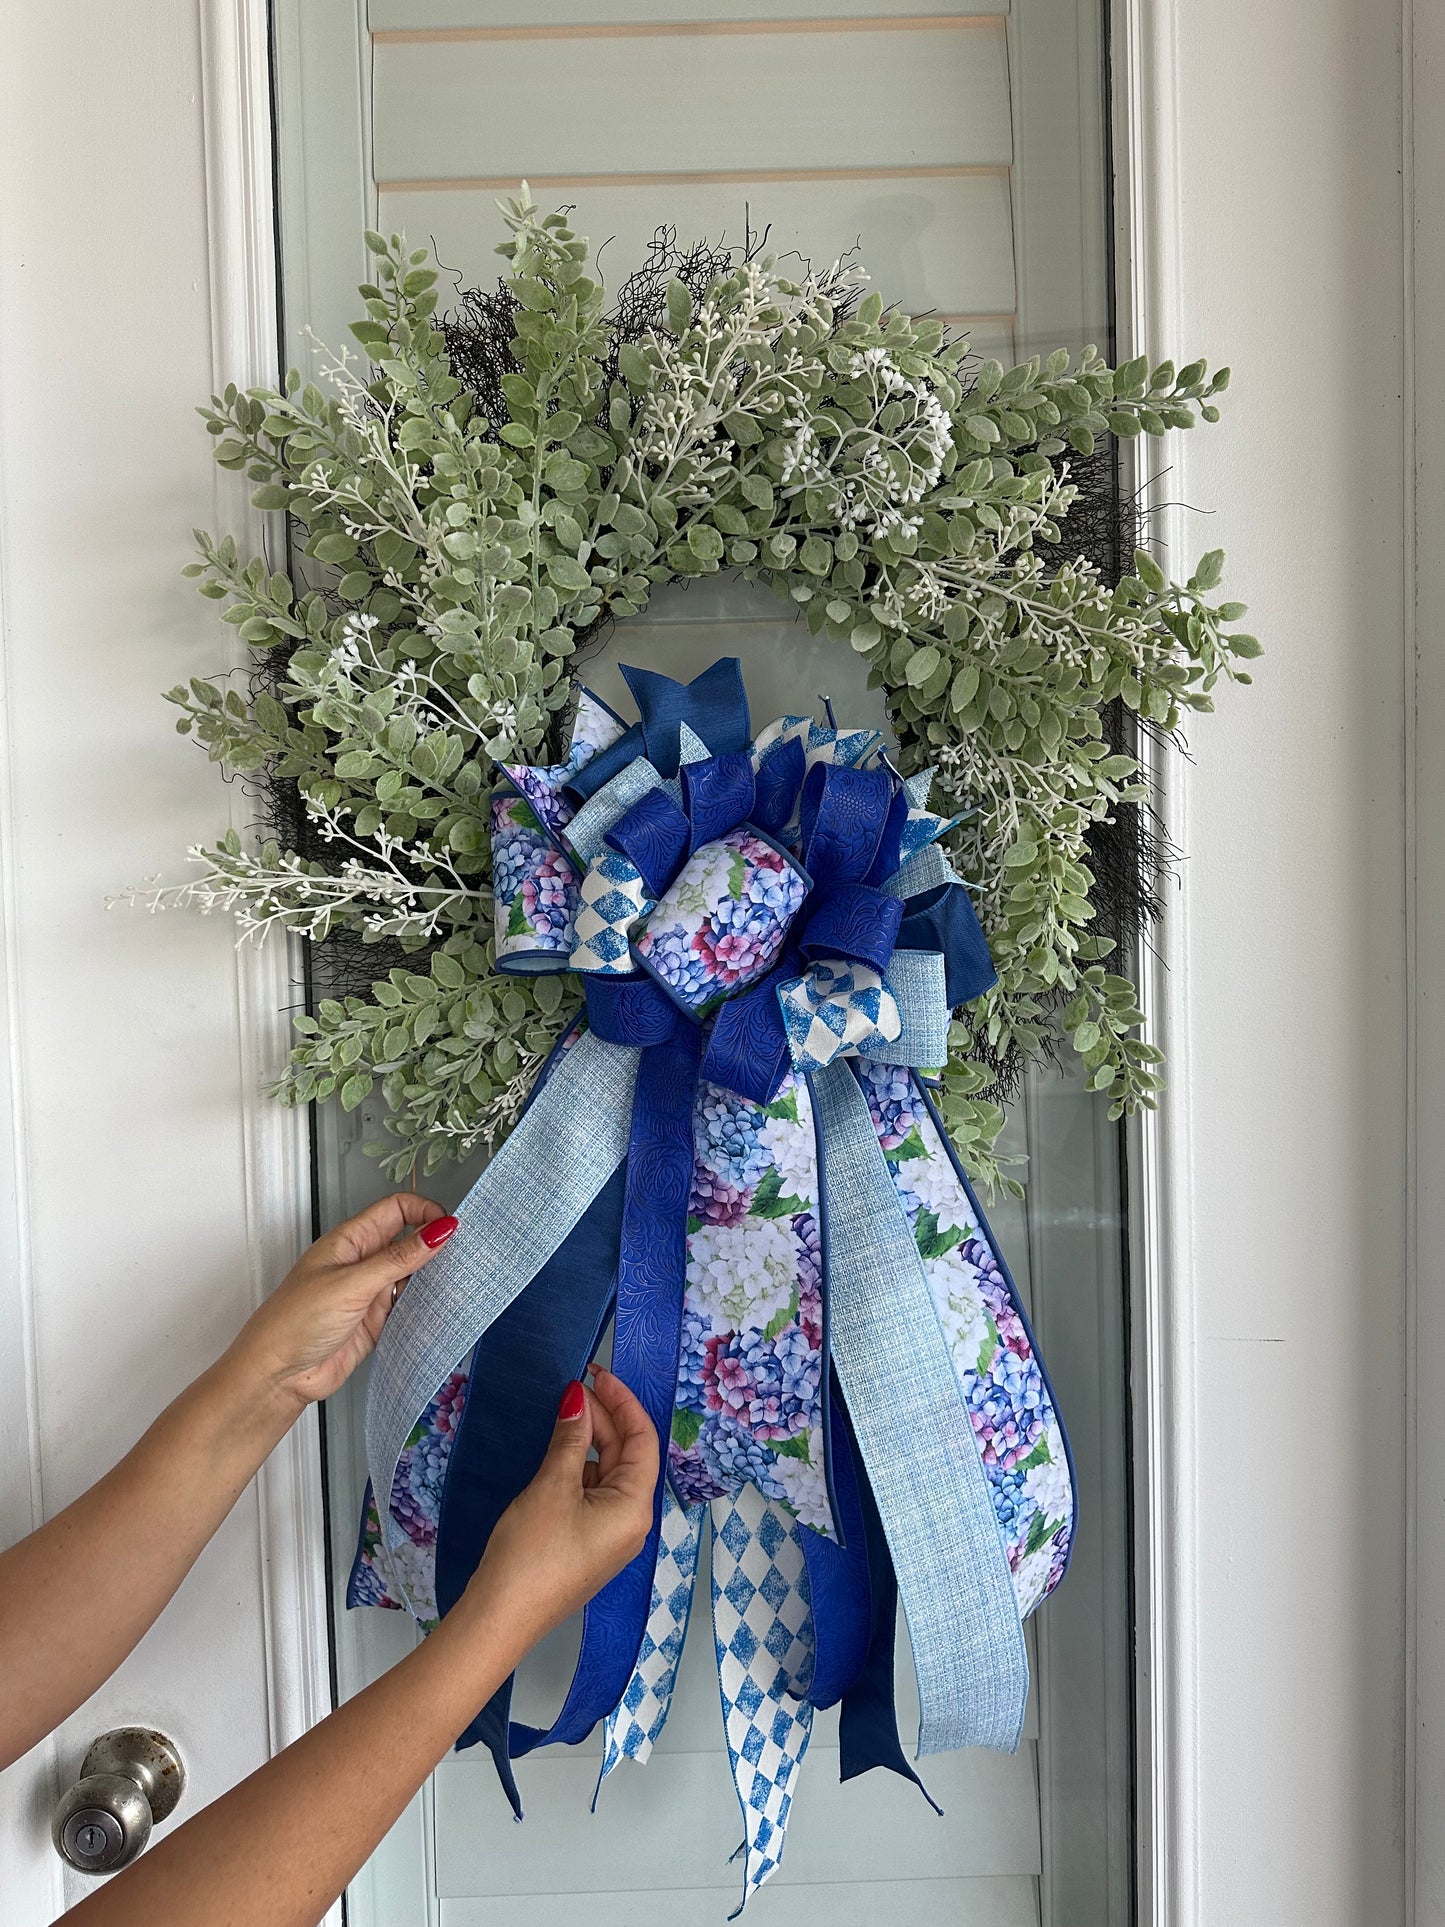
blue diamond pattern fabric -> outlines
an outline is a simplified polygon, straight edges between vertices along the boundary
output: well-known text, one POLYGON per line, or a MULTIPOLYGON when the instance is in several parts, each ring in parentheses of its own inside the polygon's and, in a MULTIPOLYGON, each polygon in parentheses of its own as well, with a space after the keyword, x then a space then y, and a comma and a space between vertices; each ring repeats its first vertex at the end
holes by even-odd
POLYGON ((758 768, 769 752, 783 743, 795 740, 803 746, 806 769, 818 761, 843 768, 865 765, 882 745, 882 734, 877 730, 844 731, 820 725, 811 719, 790 715, 778 718, 763 729, 754 741, 751 751, 754 767, 758 768))
POLYGON ((730 1498, 713 1500, 712 1600, 714 1633, 727 1747, 744 1825, 744 1894, 733 1919, 781 1863, 799 1770, 811 1736, 813 1708, 805 1699, 814 1666, 814 1630, 799 1522, 749 1485, 730 1498))
POLYGON ((634 1671, 619 1705, 604 1721, 603 1756, 597 1790, 624 1757, 645 1763, 668 1718, 691 1611, 706 1507, 701 1501, 686 1507, 678 1503, 669 1485, 664 1487, 664 1505, 659 1548, 648 1621, 634 1671))
POLYGON ((887 1047, 901 1036, 902 1023, 899 1005, 882 975, 867 966, 835 959, 816 962, 801 976, 782 985, 777 991, 794 1068, 805 1073, 822 1069, 840 1054, 870 1056, 886 1053, 887 1047))
POLYGON ((654 906, 639 871, 627 857, 604 847, 591 863, 581 883, 580 902, 574 920, 575 944, 569 967, 580 971, 619 975, 633 970, 629 936, 633 924, 654 906))

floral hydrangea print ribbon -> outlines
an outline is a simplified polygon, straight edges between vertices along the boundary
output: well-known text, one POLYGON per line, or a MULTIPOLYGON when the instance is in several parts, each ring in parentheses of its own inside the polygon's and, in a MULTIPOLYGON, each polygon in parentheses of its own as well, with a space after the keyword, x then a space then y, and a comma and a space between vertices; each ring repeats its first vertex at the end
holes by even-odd
POLYGON ((754 1740, 732 1726, 776 1691, 809 1707, 841 1701, 844 1776, 879 1764, 907 1774, 892 1709, 892 1620, 901 1583, 919 1674, 923 1747, 1016 1743, 1026 1687, 1019 1619, 1061 1576, 1074 1514, 1066 1444, 1007 1275, 912 1067, 943 1061, 950 1008, 985 989, 994 974, 969 901, 936 847, 946 823, 926 810, 927 777, 900 780, 881 758, 879 737, 784 717, 750 742, 739 666, 728 659, 689 685, 627 671, 643 719, 630 729, 585 698, 567 761, 549 769, 509 768, 493 805, 498 968, 580 970, 589 1027, 563 1041, 521 1120, 461 1209, 462 1230, 388 1321, 374 1367, 366 1436, 374 1493, 352 1595, 388 1604, 403 1595, 425 1625, 458 1596, 501 1510, 541 1458, 561 1384, 579 1372, 611 1314, 615 1364, 670 1442, 648 1547, 588 1608, 577 1670, 557 1719, 544 1731, 512 1722, 508 1685, 463 1738, 487 1743, 518 1812, 512 1761, 541 1743, 578 1740, 605 1718, 605 1767, 646 1755, 669 1701, 707 1506, 738 1554, 714 1611, 734 1776, 746 1821, 744 1895, 777 1865, 808 1719, 778 1710, 775 1773, 760 1774, 754 1740), (808 1676, 751 1671, 797 1638, 807 1643, 808 1676), (977 1400, 1003 1354, 1013 1362, 992 1405, 977 1400), (793 1548, 753 1579, 758 1543, 793 1548), (937 1166, 929 1205, 905 1178, 937 1166))

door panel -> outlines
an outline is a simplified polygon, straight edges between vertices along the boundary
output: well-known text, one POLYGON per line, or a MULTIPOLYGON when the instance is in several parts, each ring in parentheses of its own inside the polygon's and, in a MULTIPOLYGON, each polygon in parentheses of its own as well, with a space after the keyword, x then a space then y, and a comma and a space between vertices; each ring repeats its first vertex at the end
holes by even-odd
MULTIPOLYGON (((641 259, 663 213, 680 235, 741 244, 749 228, 767 231, 767 248, 781 255, 799 254, 824 265, 858 247, 874 285, 918 311, 936 312, 968 327, 978 352, 1012 359, 1015 297, 1014 240, 1009 170, 998 168, 944 178, 857 176, 789 180, 785 197, 773 182, 668 177, 666 183, 607 180, 584 187, 532 181, 534 195, 561 201, 577 198, 584 232, 607 245, 600 264, 609 278, 641 259)), ((380 226, 432 243, 441 261, 449 266, 480 259, 479 230, 495 225, 491 188, 385 185, 378 196, 380 226)))
MULTIPOLYGON (((925 1924, 948 1922, 950 1927, 1039 1927, 1037 1884, 1031 1879, 1006 1877, 964 1882, 926 1877, 886 1883, 829 1883, 811 1891, 808 1911, 799 1911, 797 1893, 781 1891, 776 1880, 750 1901, 746 1918, 753 1927, 878 1927, 878 1922, 899 1917, 925 1924)), ((671 1927, 716 1927, 731 1901, 716 1890, 689 1888, 650 1893, 587 1894, 585 1904, 588 1927, 635 1927, 653 1917, 671 1927)), ((445 1901, 440 1908, 439 1927, 556 1927, 558 1903, 553 1897, 484 1902, 445 1901)))
POLYGON ((961 168, 1006 169, 1010 158, 1010 121, 1004 22, 998 19, 900 31, 889 25, 848 33, 818 22, 819 30, 743 30, 613 34, 585 29, 540 39, 531 31, 472 40, 385 41, 377 47, 374 74, 374 162, 377 180, 473 179, 492 188, 510 185, 520 172, 540 184, 619 174, 738 173, 754 178, 778 171, 931 173, 943 178, 961 168), (866 76, 867 112, 855 111, 866 76))

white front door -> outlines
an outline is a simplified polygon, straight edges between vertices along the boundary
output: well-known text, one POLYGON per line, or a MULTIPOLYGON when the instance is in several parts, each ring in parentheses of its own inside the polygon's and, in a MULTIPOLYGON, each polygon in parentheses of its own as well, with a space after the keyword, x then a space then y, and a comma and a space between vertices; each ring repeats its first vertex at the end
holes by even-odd
MULTIPOLYGON (((767 227, 769 250, 827 261, 855 247, 884 297, 969 327, 977 352, 1010 362, 1034 348, 1109 339, 1102 21, 1095 0, 947 8, 922 19, 899 4, 762 7, 654 4, 637 13, 577 3, 510 8, 499 0, 371 0, 285 0, 276 10, 281 255, 287 359, 314 373, 321 344, 343 344, 365 270, 363 223, 431 245, 462 288, 493 285, 503 227, 494 202, 525 175, 541 205, 576 204, 575 226, 602 248, 602 277, 615 289, 663 223, 683 241, 739 242, 767 227)), ((925 1778, 947 1815, 939 1822, 913 1790, 880 1775, 838 1786, 835 1719, 819 1719, 782 1873, 749 1903, 749 1918, 844 1927, 892 1914, 920 1927, 1055 1922, 1060 1927, 1123 1927, 1132 1907, 1130 1648, 1124 1370, 1124 1232, 1119 1140, 1096 1101, 1064 1078, 1032 1079, 1011 1128, 1032 1159, 1029 1202, 993 1214, 1035 1316, 1072 1432, 1089 1523, 1067 1586, 1031 1631, 1037 1690, 1017 1758, 973 1752, 929 1762, 925 1778)), ((448 1759, 351 1890, 354 1927, 533 1927, 580 1894, 599 1923, 715 1923, 734 1904, 736 1823, 706 1626, 694 1626, 678 1701, 651 1766, 615 1775, 591 1818, 597 1746, 541 1753, 519 1770, 527 1822, 516 1828, 484 1755, 448 1759)), ((824 691, 847 721, 883 721, 858 657, 810 637, 764 590, 708 582, 662 595, 588 659, 586 680, 623 707, 619 659, 691 676, 721 654, 741 654, 757 717, 812 708, 824 691)), ((326 1413, 338 1690, 351 1693, 407 1648, 414 1634, 396 1615, 341 1609, 364 1477, 359 1386, 326 1413)), ((388 1187, 361 1147, 379 1134, 375 1112, 319 1119, 320 1210, 328 1222, 388 1187)), ((565 1628, 523 1672, 524 1718, 540 1718, 564 1691, 578 1635, 565 1628)), ((424 1187, 450 1206, 476 1171, 441 1170, 424 1187)), ((906 1732, 912 1683, 905 1649, 899 1677, 906 1732)))

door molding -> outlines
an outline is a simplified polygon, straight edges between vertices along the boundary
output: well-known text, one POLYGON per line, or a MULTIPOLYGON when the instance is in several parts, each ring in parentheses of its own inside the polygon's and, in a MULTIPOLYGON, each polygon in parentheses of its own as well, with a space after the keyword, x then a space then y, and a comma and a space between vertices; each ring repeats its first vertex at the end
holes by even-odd
MULTIPOLYGON (((243 387, 276 381, 280 372, 268 0, 200 0, 213 378, 218 390, 231 380, 243 387)), ((318 1413, 312 1406, 262 1467, 256 1486, 263 1568, 261 1578, 271 1751, 281 1751, 331 1709, 324 1514, 318 1413)), ((236 953, 249 1263, 255 1303, 283 1275, 311 1235, 309 1118, 304 1110, 287 1110, 264 1094, 285 1059, 301 973, 296 939, 240 946, 236 953)), ((279 552, 284 536, 277 519, 254 510, 244 477, 215 470, 214 525, 249 553, 279 552)), ((232 786, 232 821, 243 835, 253 827, 254 807, 240 784, 232 786)), ((243 666, 248 652, 238 643, 234 661, 243 666)), ((340 1921, 340 1904, 326 1919, 340 1921)))
MULTIPOLYGON (((1137 1838, 1139 1919, 1149 1927, 1198 1927, 1198 1564, 1195 1393, 1196 1278, 1192 1261, 1189 1026, 1181 1019, 1189 998, 1189 895, 1181 886, 1141 958, 1140 990, 1148 1037, 1166 1051, 1170 1076, 1158 1110, 1136 1118, 1129 1133, 1136 1572, 1137 1838)), ((1180 342, 1184 315, 1180 242, 1178 75, 1174 0, 1115 0, 1111 41, 1118 356, 1170 352, 1180 342)), ((1177 430, 1141 448, 1134 478, 1169 554, 1188 552, 1181 512, 1184 437, 1177 430)), ((1190 765, 1186 747, 1153 750, 1149 772, 1166 832, 1176 847, 1189 849, 1190 765)))
POLYGON ((1407 1093, 1406 1246, 1404 1374, 1407 1401, 1404 1828, 1406 1920, 1415 1927, 1441 1927, 1445 1920, 1445 1622, 1440 1603, 1445 1594, 1445 1438, 1436 1390, 1445 1371, 1445 1202, 1439 1176, 1445 1160, 1445 1004, 1439 974, 1445 947, 1445 774, 1437 746, 1445 729, 1445 668, 1440 645, 1445 632, 1445 398, 1438 375, 1445 339, 1445 134, 1438 111, 1438 91, 1445 80, 1445 21, 1437 5, 1401 0, 1402 207, 1405 274, 1403 383, 1405 436, 1405 816, 1407 1093))

